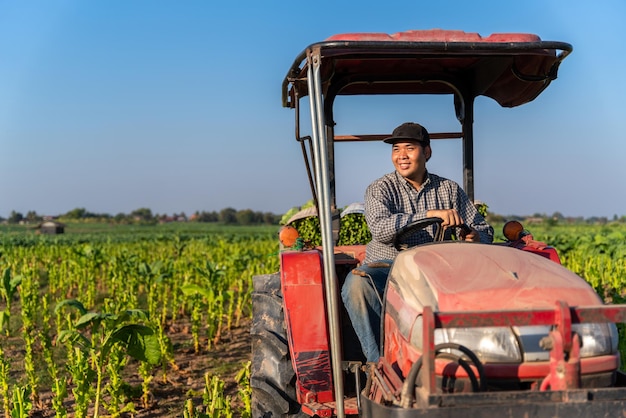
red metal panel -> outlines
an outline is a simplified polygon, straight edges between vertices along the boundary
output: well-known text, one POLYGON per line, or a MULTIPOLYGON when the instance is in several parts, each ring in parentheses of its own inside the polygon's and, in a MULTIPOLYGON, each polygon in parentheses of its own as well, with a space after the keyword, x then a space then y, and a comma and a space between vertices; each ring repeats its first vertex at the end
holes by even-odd
POLYGON ((281 252, 281 281, 285 310, 285 318, 288 330, 290 350, 292 354, 293 366, 298 380, 297 384, 298 398, 301 403, 310 402, 328 402, 334 399, 330 358, 328 325, 325 313, 325 302, 321 256, 320 252, 314 250, 301 252, 281 252))
MULTIPOLYGON (((548 309, 503 310, 499 311, 460 311, 436 312, 435 322, 437 327, 445 328, 462 327, 501 326, 515 325, 519 326, 530 325, 558 325, 556 308, 548 309)), ((614 322, 619 323, 626 322, 626 305, 605 305, 570 307, 561 307, 561 300, 554 303, 561 309, 568 309, 571 323, 583 323, 614 322)))
POLYGON ((544 310, 514 310, 504 311, 460 311, 438 312, 436 318, 437 327, 447 328, 470 327, 495 326, 508 326, 515 325, 519 326, 536 325, 551 325, 555 323, 555 309, 546 309, 544 310))
POLYGON ((540 249, 534 248, 529 246, 525 246, 520 248, 521 250, 533 253, 544 257, 559 264, 561 264, 560 258, 555 248, 551 247, 547 247, 540 249))
POLYGON ((328 38, 327 41, 388 41, 415 42, 484 42, 488 43, 501 42, 538 42, 541 40, 537 35, 522 33, 499 33, 493 34, 487 37, 483 37, 477 33, 468 32, 457 30, 430 29, 428 30, 410 30, 393 34, 381 33, 353 33, 337 34, 328 38))
POLYGON ((435 372, 435 350, 434 337, 435 319, 433 309, 429 306, 425 306, 423 313, 423 339, 422 386, 426 393, 430 395, 436 393, 435 372))
MULTIPOLYGON (((518 378, 522 380, 539 379, 546 376, 549 372, 549 362, 545 361, 541 362, 531 362, 516 364, 483 364, 486 375, 491 379, 505 379, 518 378)), ((619 357, 615 355, 607 355, 603 356, 584 358, 581 359, 581 373, 584 375, 590 375, 614 370, 619 367, 619 357)), ((455 376, 460 377, 468 377, 463 369, 459 369, 455 376)), ((439 366, 435 370, 440 373, 439 366)))

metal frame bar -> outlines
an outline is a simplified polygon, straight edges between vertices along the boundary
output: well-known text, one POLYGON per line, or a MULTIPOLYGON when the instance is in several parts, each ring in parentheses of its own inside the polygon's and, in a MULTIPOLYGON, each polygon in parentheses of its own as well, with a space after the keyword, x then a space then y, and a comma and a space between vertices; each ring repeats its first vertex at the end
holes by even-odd
MULTIPOLYGON (((332 237, 332 222, 330 184, 328 162, 326 158, 314 158, 318 199, 318 210, 322 239, 324 278, 324 284, 328 313, 330 341, 331 361, 334 382, 336 409, 336 413, 339 418, 345 418, 343 377, 342 370, 342 359, 340 343, 340 321, 336 274, 334 267, 334 243, 332 237)), ((318 48, 309 54, 307 58, 309 62, 308 71, 309 96, 311 111, 313 155, 323 156, 327 154, 327 145, 322 100, 321 75, 320 71, 321 61, 321 55, 318 48)))

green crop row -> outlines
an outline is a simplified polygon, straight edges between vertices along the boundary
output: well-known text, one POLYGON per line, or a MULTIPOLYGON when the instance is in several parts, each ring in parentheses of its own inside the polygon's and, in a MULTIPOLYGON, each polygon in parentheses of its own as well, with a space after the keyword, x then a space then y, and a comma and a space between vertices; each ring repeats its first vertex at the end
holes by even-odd
MULTIPOLYGON (((178 229, 170 232, 154 227, 130 232, 123 230, 106 233, 79 233, 54 236, 38 236, 29 232, 5 234, 0 239, 0 272, 2 282, 0 308, 0 408, 5 417, 26 416, 39 409, 54 409, 55 416, 120 416, 139 407, 148 409, 154 382, 167 382, 169 373, 176 368, 173 344, 169 336, 170 328, 188 329, 188 345, 198 355, 206 354, 243 319, 251 316, 251 288, 253 275, 278 271, 276 228, 251 228, 228 232, 178 229), (131 390, 126 381, 131 371, 141 383, 131 390), (52 398, 49 404, 42 403, 41 393, 51 393, 52 398)), ((217 400, 222 382, 218 376, 211 376, 199 406, 189 409, 194 400, 190 398, 174 416, 199 416, 227 416, 234 411, 226 399, 217 400), (224 415, 214 415, 216 408, 223 408, 224 415)), ((249 410, 249 400, 244 397, 237 402, 249 410)), ((249 367, 242 363, 242 373, 249 367)), ((245 411, 234 413, 245 417, 245 411)))

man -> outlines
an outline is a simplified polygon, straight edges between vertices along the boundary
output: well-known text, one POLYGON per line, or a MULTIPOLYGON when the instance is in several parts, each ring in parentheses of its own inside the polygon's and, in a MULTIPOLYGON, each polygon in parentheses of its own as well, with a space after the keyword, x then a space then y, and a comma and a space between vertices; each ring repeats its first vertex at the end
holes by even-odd
MULTIPOLYGON (((396 171, 385 175, 368 186, 365 195, 365 218, 372 235, 372 241, 366 245, 366 255, 363 265, 348 275, 342 289, 342 298, 367 361, 377 361, 379 357, 381 312, 383 295, 390 266, 397 253, 393 245, 393 239, 396 232, 414 221, 428 217, 440 217, 443 221, 441 226, 449 237, 454 229, 459 229, 459 238, 468 241, 490 243, 493 239, 493 229, 478 212, 466 194, 457 183, 428 172, 425 165, 432 155, 429 135, 426 129, 417 123, 408 122, 398 126, 384 142, 392 145, 391 158, 396 171), (466 229, 456 228, 466 224, 466 229)), ((407 243, 415 245, 433 241, 436 226, 433 225, 409 238, 407 243)))

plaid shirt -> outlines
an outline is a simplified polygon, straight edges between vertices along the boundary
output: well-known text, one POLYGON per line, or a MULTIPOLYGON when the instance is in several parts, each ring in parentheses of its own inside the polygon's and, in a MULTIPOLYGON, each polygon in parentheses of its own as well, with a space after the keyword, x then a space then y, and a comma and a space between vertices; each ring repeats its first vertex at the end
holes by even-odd
MULTIPOLYGON (((418 192, 414 187, 405 179, 395 171, 381 177, 368 186, 365 195, 365 215, 367 223, 372 235, 372 240, 367 245, 365 263, 380 260, 393 260, 398 252, 393 246, 393 237, 398 230, 412 222, 426 217, 427 210, 444 209, 456 209, 462 219, 466 224, 479 232, 481 242, 490 243, 493 239, 493 229, 478 212, 461 187, 455 182, 427 172, 425 181, 418 192)), ((435 224, 418 232, 407 239, 407 243, 415 245, 434 241, 435 224)), ((446 236, 450 235, 452 231, 447 229, 446 236)))

